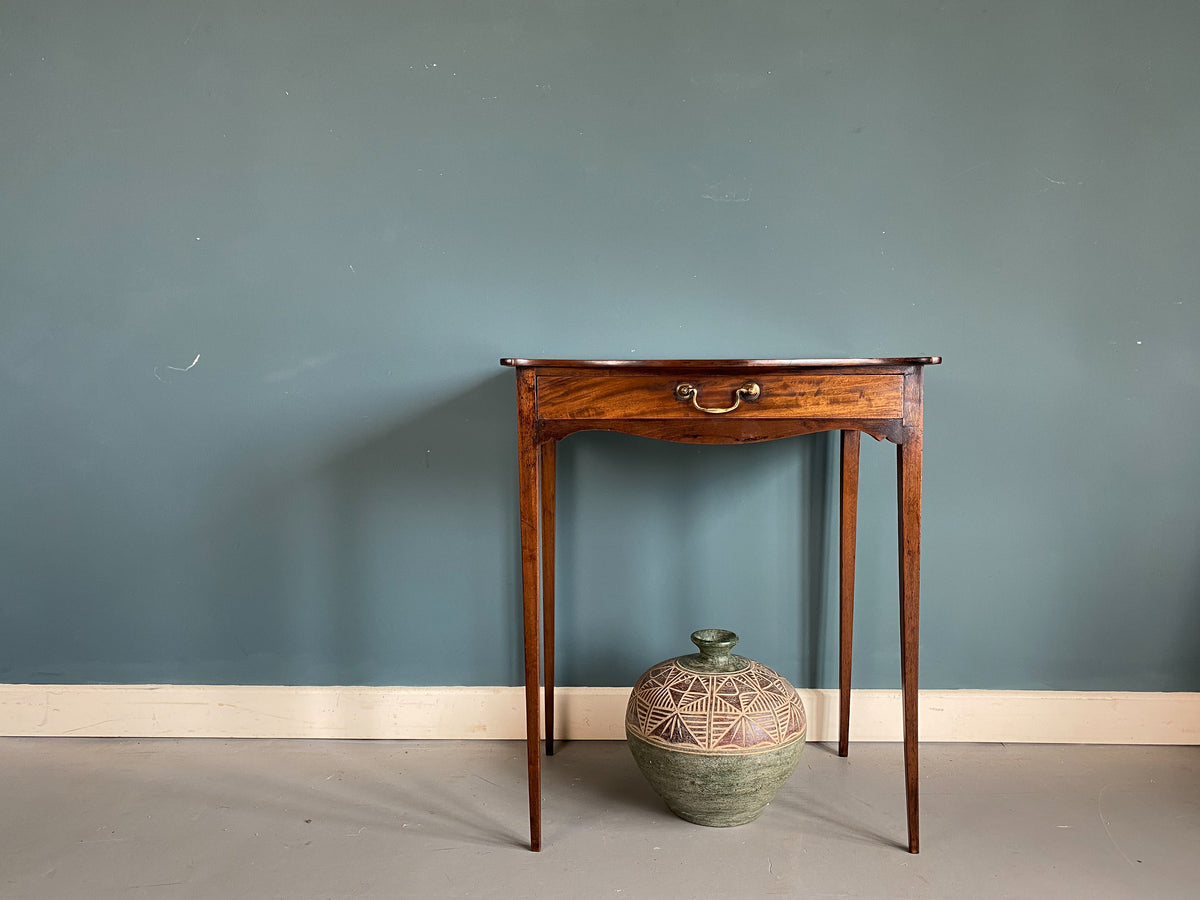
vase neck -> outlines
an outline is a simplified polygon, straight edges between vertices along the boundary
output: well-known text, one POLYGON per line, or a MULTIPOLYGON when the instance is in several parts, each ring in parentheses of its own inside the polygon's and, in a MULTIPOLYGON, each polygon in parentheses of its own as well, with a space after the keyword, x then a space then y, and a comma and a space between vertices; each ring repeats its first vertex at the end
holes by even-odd
POLYGON ((728 673, 741 671, 749 667, 751 661, 730 652, 739 640, 737 635, 730 631, 718 629, 706 629, 693 632, 691 639, 698 649, 700 653, 679 657, 676 661, 682 668, 699 673, 728 673))

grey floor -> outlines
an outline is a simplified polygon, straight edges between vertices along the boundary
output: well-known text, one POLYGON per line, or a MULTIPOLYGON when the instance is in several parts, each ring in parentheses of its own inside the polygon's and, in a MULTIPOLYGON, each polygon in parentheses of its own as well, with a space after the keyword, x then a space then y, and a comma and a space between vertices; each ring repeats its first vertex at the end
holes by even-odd
POLYGON ((0 739, 0 898, 218 898, 469 897, 754 898, 1195 898, 1200 896, 1200 748, 995 745, 922 745, 922 853, 915 857, 901 849, 904 827, 900 748, 890 744, 856 744, 842 760, 826 745, 810 745, 792 779, 758 822, 732 829, 699 828, 672 817, 645 785, 621 742, 565 742, 546 766, 545 851, 528 852, 523 744, 507 742, 358 742, 40 739, 0 739))

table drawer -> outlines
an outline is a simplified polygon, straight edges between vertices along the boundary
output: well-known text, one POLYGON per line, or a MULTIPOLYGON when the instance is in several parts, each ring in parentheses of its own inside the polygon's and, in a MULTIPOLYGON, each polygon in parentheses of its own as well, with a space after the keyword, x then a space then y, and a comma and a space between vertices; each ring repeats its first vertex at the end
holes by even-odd
POLYGON ((719 417, 777 419, 801 416, 824 419, 895 419, 903 416, 903 374, 789 374, 725 373, 717 375, 682 372, 672 375, 599 375, 594 377, 539 375, 536 384, 537 417, 545 420, 612 419, 675 419, 719 417), (752 390, 739 394, 739 389, 749 383, 759 386, 757 399, 749 399, 752 390), (676 395, 681 383, 694 386, 694 393, 682 392, 683 400, 676 395))

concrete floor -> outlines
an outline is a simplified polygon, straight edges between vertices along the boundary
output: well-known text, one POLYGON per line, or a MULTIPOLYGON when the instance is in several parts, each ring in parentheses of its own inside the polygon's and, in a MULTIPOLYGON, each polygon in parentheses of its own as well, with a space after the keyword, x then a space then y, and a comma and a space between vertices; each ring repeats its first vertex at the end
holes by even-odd
POLYGON ((997 745, 922 745, 922 854, 905 853, 900 748, 889 744, 855 744, 845 761, 824 744, 807 747, 798 771, 759 821, 733 829, 702 828, 673 817, 644 783, 622 742, 566 742, 546 765, 545 851, 528 852, 523 744, 508 742, 393 742, 35 739, 0 739, 0 898, 223 898, 473 897, 748 898, 1194 898, 1200 895, 1200 748, 997 745))

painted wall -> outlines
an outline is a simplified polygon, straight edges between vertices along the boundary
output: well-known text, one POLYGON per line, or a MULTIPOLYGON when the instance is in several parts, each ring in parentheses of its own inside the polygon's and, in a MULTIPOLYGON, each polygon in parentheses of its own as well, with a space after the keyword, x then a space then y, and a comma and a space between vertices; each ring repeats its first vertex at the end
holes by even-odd
MULTIPOLYGON (((922 676, 926 687, 1200 690, 1200 247, 1200 4, 1179 2, 658 2, 555 0, 476 2, 107 2, 8 0, 0 8, 0 673, 5 682, 511 684, 520 683, 513 383, 499 356, 666 357, 944 355, 927 380, 922 676)), ((834 445, 829 435, 756 446, 695 448, 614 435, 580 435, 560 447, 560 674, 569 685, 629 684, 650 662, 685 651, 694 627, 733 627, 745 650, 806 687, 832 686, 835 676, 834 445)), ((866 441, 863 458, 856 686, 898 684, 893 447, 866 441)))

